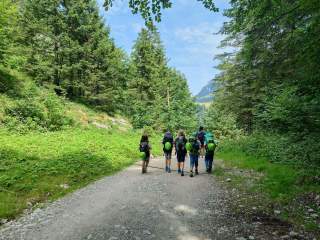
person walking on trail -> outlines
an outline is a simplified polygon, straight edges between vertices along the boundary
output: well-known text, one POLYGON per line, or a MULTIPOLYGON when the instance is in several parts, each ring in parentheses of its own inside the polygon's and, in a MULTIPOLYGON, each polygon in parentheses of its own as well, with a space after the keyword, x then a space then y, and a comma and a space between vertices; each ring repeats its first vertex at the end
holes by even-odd
POLYGON ((214 157, 214 153, 216 148, 216 144, 213 138, 212 139, 208 139, 205 148, 206 148, 205 161, 206 169, 207 173, 211 173, 212 171, 214 157))
POLYGON ((193 177, 194 175, 194 171, 197 176, 199 174, 198 169, 198 162, 200 151, 201 144, 199 140, 193 137, 192 136, 189 140, 190 146, 189 154, 190 158, 190 177, 193 177))
POLYGON ((147 168, 150 160, 151 154, 151 144, 149 142, 149 138, 147 134, 145 133, 144 133, 141 138, 140 142, 139 149, 142 155, 142 173, 146 173, 147 172, 147 168))
POLYGON ((205 152, 205 137, 206 133, 203 126, 200 126, 198 133, 197 131, 197 136, 196 136, 197 138, 200 142, 201 143, 200 154, 201 157, 204 158, 205 152))
POLYGON ((184 166, 185 158, 187 153, 186 146, 187 140, 185 136, 185 134, 181 129, 178 134, 178 136, 175 140, 175 153, 177 157, 177 161, 178 173, 182 175, 180 176, 184 176, 184 166))
POLYGON ((165 158, 165 162, 166 166, 165 168, 166 172, 171 173, 171 162, 173 146, 173 141, 174 143, 173 137, 170 131, 168 129, 164 135, 162 142, 163 146, 163 150, 165 158))

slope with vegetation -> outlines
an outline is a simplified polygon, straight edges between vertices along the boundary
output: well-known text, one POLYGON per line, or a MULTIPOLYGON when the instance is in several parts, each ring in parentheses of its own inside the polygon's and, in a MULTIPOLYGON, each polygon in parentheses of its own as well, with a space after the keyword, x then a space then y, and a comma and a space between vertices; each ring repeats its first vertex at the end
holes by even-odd
POLYGON ((231 1, 230 9, 226 10, 224 14, 231 19, 225 23, 221 31, 228 37, 221 43, 226 46, 238 47, 236 52, 219 56, 221 63, 219 67, 221 74, 216 78, 217 90, 214 95, 214 100, 206 113, 205 124, 222 138, 220 152, 220 156, 226 160, 227 170, 230 166, 247 169, 253 169, 263 175, 259 179, 251 182, 249 189, 255 193, 263 193, 268 199, 272 199, 271 204, 282 203, 285 209, 282 214, 284 218, 304 223, 314 229, 318 228, 319 220, 317 213, 310 217, 310 211, 320 212, 320 187, 319 183, 320 169, 320 147, 318 139, 320 135, 319 115, 320 93, 319 83, 320 76, 319 39, 320 25, 320 1, 231 1))
MULTIPOLYGON (((133 130, 131 124, 125 119, 119 116, 113 118, 102 112, 98 112, 80 104, 70 102, 57 96, 53 91, 37 86, 24 75, 2 70, 0 74, 13 83, 12 88, 0 94, 0 156, 1 160, 0 169, 0 218, 11 218, 22 212, 25 208, 29 208, 38 203, 54 199, 87 184, 92 181, 119 170, 139 159, 138 146, 141 131, 133 130)), ((160 147, 155 144, 153 151, 155 155, 160 154, 160 147)), ((158 143, 160 139, 155 134, 151 139, 152 143, 158 143)))
POLYGON ((0 218, 11 218, 22 212, 22 210, 39 202, 53 199, 101 177, 112 173, 138 160, 138 143, 142 128, 152 135, 153 151, 155 155, 160 154, 160 140, 154 131, 166 128, 191 127, 196 121, 194 115, 195 107, 184 76, 167 65, 167 61, 160 37, 155 28, 142 30, 133 49, 132 56, 128 56, 117 47, 109 35, 109 31, 99 14, 96 1, 25 1, 21 2, 6 0, 0 6, 0 156, 0 218), (181 114, 185 108, 190 114, 186 117, 181 114))

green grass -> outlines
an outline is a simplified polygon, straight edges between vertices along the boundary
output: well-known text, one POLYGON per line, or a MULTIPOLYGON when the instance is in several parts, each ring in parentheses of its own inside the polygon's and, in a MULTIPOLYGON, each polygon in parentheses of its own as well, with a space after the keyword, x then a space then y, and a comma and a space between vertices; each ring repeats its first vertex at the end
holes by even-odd
POLYGON ((275 200, 287 202, 300 194, 311 192, 320 192, 319 185, 318 183, 312 180, 314 176, 318 176, 319 172, 315 170, 308 170, 300 168, 296 166, 277 163, 271 163, 265 159, 247 155, 247 154, 237 150, 232 150, 228 148, 227 150, 218 152, 217 158, 225 160, 225 164, 234 167, 245 169, 251 169, 264 175, 258 183, 261 191, 268 194, 269 197, 275 200))
MULTIPOLYGON (((132 131, 108 130, 89 127, 87 128, 77 128, 54 132, 41 133, 37 132, 33 132, 23 135, 13 134, 0 129, 0 218, 12 218, 16 216, 26 208, 28 202, 35 203, 52 200, 87 184, 102 177, 113 173, 133 163, 139 158, 138 145, 140 133, 132 131), (71 187, 65 190, 59 185, 66 184, 71 187)), ((161 150, 160 141, 159 137, 155 137, 150 139, 153 144, 153 151, 154 155, 160 154, 161 150)))
POLYGON ((253 206, 260 206, 266 213, 273 214, 273 210, 280 209, 282 214, 279 217, 283 220, 288 221, 297 225, 304 225, 307 231, 319 232, 318 220, 309 218, 307 211, 310 207, 320 214, 320 209, 315 203, 315 199, 309 196, 320 195, 320 184, 318 180, 320 173, 319 169, 310 168, 306 169, 296 165, 290 165, 282 163, 272 163, 264 158, 251 155, 244 153, 238 145, 230 144, 222 142, 215 158, 223 160, 217 166, 214 174, 220 179, 231 178, 232 180, 228 185, 232 188, 236 188, 243 193, 241 197, 236 200, 235 211, 238 210, 237 205, 241 204, 249 207, 249 210, 253 206), (238 173, 242 168, 242 174, 238 173))

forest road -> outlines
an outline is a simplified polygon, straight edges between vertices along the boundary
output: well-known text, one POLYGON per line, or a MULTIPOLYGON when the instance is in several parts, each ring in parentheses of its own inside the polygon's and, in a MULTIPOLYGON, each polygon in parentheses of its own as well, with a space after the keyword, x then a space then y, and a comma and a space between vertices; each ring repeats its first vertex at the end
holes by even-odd
MULTIPOLYGON (((147 174, 141 174, 141 168, 138 163, 112 176, 106 177, 86 187, 68 195, 55 202, 47 204, 44 208, 36 210, 4 225, 0 230, 0 240, 21 240, 82 240, 87 239, 106 240, 129 239, 137 240, 142 239, 160 239, 167 240, 171 239, 184 240, 224 239, 273 239, 271 233, 253 233, 255 226, 246 222, 242 219, 237 219, 230 214, 226 202, 228 194, 215 179, 212 175, 204 173, 204 160, 200 159, 200 175, 191 178, 186 174, 183 178, 174 171, 169 174, 163 170, 164 159, 160 158, 151 159, 150 167, 147 174)), ((189 165, 188 158, 185 164, 189 165)))

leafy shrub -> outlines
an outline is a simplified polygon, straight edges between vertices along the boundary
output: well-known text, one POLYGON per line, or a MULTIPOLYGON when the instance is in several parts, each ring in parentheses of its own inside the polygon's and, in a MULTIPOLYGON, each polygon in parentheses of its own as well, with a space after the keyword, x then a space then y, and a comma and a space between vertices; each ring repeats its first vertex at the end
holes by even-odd
POLYGON ((14 96, 20 96, 21 93, 24 85, 24 81, 25 81, 23 77, 20 73, 17 72, 6 68, 0 65, 0 93, 6 93, 7 95, 14 96))
POLYGON ((55 95, 54 92, 48 89, 40 88, 32 81, 25 76, 12 70, 0 66, 0 93, 2 93, 0 100, 1 100, 0 115, 0 123, 4 124, 9 130, 17 132, 24 133, 30 130, 49 131, 61 130, 63 128, 72 124, 71 118, 65 116, 65 108, 63 100, 55 95))
POLYGON ((257 132, 253 134, 248 136, 243 136, 237 139, 226 139, 220 147, 221 151, 225 151, 236 150, 240 151, 252 156, 269 160, 271 162, 299 165, 320 167, 320 144, 316 136, 309 135, 309 136, 304 138, 300 138, 294 135, 288 135, 286 136, 278 134, 269 134, 257 132))
POLYGON ((6 116, 3 121, 7 127, 11 130, 15 130, 19 132, 25 132, 29 130, 51 131, 60 130, 64 127, 72 124, 72 120, 65 116, 65 108, 63 103, 54 93, 50 93, 45 91, 46 93, 35 97, 19 99, 14 101, 11 105, 7 106, 5 110, 6 116))

